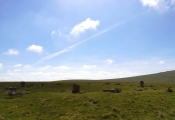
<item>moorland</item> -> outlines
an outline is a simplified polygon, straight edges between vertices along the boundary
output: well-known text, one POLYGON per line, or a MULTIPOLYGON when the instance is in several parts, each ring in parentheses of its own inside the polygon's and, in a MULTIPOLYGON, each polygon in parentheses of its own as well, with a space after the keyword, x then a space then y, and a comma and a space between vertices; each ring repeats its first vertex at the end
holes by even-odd
POLYGON ((175 120, 175 90, 175 71, 169 71, 165 72, 156 74, 121 79, 99 80, 71 80, 48 82, 25 82, 25 87, 21 87, 21 82, 0 82, 0 120, 104 120, 146 120, 175 120), (12 87, 12 86, 16 87, 17 91, 21 91, 23 95, 15 95, 9 96, 9 90, 4 90, 8 86, 12 87), (72 86, 75 82, 80 85, 80 92, 72 94, 72 86), (114 89, 119 87, 122 91, 119 93, 103 92, 104 89, 114 89), (144 87, 140 87, 140 81, 144 81, 144 87), (172 92, 167 92, 168 87, 172 89, 172 92))

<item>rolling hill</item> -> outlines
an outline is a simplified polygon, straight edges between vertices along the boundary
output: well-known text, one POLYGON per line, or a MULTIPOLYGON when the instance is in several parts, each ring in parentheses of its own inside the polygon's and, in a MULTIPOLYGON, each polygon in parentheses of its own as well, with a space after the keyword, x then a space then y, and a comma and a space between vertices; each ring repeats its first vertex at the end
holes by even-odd
POLYGON ((175 82, 175 70, 171 71, 169 71, 153 74, 145 75, 141 76, 129 77, 127 78, 113 79, 108 80, 108 81, 113 82, 137 82, 141 81, 150 82, 175 82))

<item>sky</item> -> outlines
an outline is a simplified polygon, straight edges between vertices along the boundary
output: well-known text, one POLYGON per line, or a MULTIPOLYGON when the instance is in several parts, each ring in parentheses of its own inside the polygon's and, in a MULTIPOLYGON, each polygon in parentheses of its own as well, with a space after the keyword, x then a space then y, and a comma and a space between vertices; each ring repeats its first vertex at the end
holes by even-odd
POLYGON ((0 0, 0 81, 49 81, 75 79, 90 79, 94 80, 105 79, 119 78, 135 76, 175 70, 175 0, 102 0, 63 0, 0 0))

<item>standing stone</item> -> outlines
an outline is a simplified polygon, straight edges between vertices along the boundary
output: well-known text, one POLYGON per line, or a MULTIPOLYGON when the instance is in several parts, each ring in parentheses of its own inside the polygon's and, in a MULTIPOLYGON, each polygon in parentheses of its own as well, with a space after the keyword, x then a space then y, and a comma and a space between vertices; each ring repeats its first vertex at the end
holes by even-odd
POLYGON ((140 81, 140 87, 144 87, 144 82, 142 81, 140 81))
POLYGON ((73 86, 72 93, 76 93, 80 92, 80 86, 77 84, 73 84, 73 86))
POLYGON ((173 90, 169 87, 167 90, 167 92, 173 92, 173 90))
POLYGON ((21 87, 25 87, 25 82, 23 82, 25 81, 21 82, 21 87))

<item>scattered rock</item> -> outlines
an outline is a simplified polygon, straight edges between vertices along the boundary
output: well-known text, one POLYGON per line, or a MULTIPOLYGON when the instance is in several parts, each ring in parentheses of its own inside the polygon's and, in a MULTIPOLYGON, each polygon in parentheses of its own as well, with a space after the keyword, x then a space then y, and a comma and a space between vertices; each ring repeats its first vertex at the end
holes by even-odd
POLYGON ((104 89, 103 92, 108 92, 115 93, 115 89, 104 89))
POLYGON ((76 84, 73 84, 72 94, 73 93, 79 93, 80 91, 80 85, 76 84))
POLYGON ((173 92, 173 90, 169 87, 167 90, 167 92, 173 92))
POLYGON ((23 82, 25 81, 21 82, 21 87, 25 87, 25 82, 23 82))
POLYGON ((13 86, 14 87, 5 87, 5 90, 11 90, 16 91, 17 88, 13 86))
POLYGON ((20 91, 9 91, 8 95, 11 96, 22 95, 24 94, 20 91))
POLYGON ((104 89, 103 92, 107 92, 116 93, 121 93, 121 89, 120 88, 117 88, 113 89, 104 89))
POLYGON ((115 88, 115 93, 121 93, 121 89, 119 88, 115 88))
POLYGON ((144 87, 144 81, 140 81, 140 87, 144 87))

